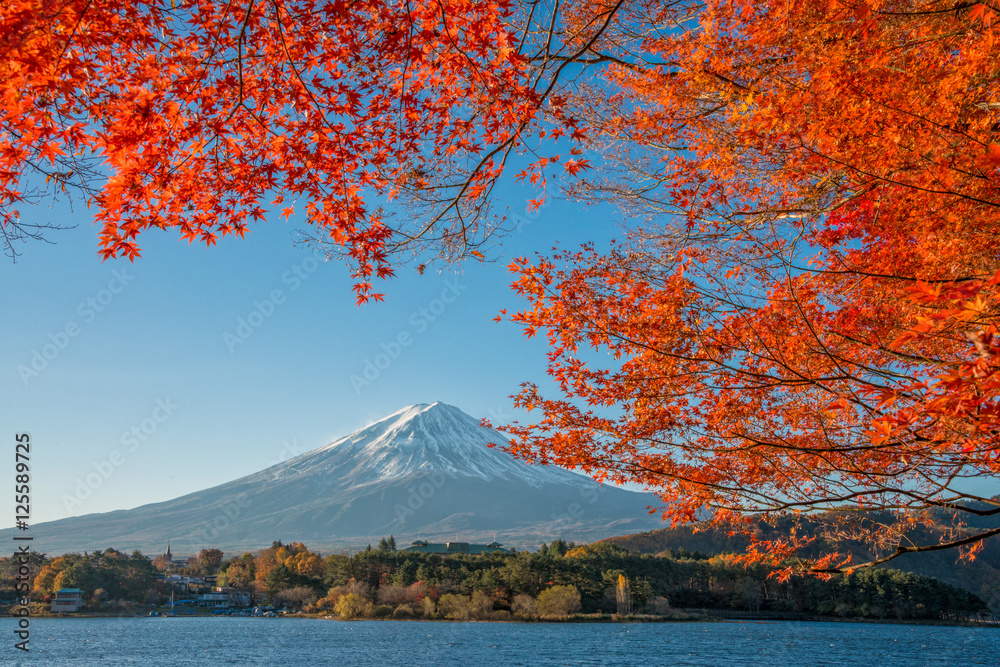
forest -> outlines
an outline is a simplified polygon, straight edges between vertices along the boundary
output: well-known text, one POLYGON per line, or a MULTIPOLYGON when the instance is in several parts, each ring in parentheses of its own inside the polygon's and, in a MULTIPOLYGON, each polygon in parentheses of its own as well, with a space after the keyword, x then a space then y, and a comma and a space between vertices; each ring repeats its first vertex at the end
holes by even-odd
MULTIPOLYGON (((943 550, 907 556, 894 561, 890 567, 896 570, 929 577, 975 593, 994 610, 1000 610, 1000 544, 988 539, 974 559, 959 559, 953 551, 943 550)), ((710 555, 742 553, 749 547, 747 536, 718 529, 697 530, 687 525, 646 532, 618 536, 602 540, 633 553, 646 554, 661 554, 678 548, 710 555)), ((800 535, 814 540, 801 554, 805 558, 836 549, 852 555, 855 560, 862 562, 873 557, 868 545, 859 540, 837 539, 837 534, 829 532, 829 526, 836 523, 835 517, 821 517, 815 521, 787 518, 772 522, 756 520, 750 524, 751 530, 760 537, 767 539, 775 535, 788 534, 794 525, 800 535)), ((996 525, 996 518, 980 517, 974 523, 975 527, 989 529, 996 525)), ((913 529, 916 537, 929 541, 936 537, 930 528, 913 529)), ((890 524, 895 519, 891 515, 872 513, 868 519, 890 524)), ((937 522, 945 524, 941 531, 948 530, 949 514, 942 511, 937 515, 937 522)))
MULTIPOLYGON (((180 597, 193 597, 199 584, 189 583, 180 588, 165 581, 163 574, 181 574, 247 593, 251 605, 270 604, 284 609, 345 618, 428 618, 462 620, 557 618, 575 614, 646 615, 681 620, 708 612, 718 615, 779 615, 790 618, 866 618, 884 620, 972 620, 989 613, 987 605, 974 594, 929 577, 888 569, 866 569, 849 575, 796 577, 781 581, 768 566, 738 564, 732 555, 709 556, 680 547, 655 554, 638 554, 608 542, 578 546, 559 539, 535 552, 443 556, 398 550, 392 537, 359 553, 321 556, 300 543, 275 541, 270 548, 222 561, 219 550, 204 550, 183 568, 161 558, 150 560, 137 551, 129 555, 111 549, 50 559, 34 554, 32 600, 44 604, 63 586, 82 589, 87 611, 113 613, 150 609, 167 602, 172 591, 180 597)), ((13 559, 0 561, 5 581, 13 582, 13 559)), ((0 602, 13 596, 13 588, 0 591, 0 602)))

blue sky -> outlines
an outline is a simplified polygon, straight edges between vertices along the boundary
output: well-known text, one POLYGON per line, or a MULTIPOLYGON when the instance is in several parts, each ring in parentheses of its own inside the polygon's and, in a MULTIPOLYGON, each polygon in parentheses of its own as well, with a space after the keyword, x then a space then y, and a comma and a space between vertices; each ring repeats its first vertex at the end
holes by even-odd
MULTIPOLYGON (((514 416, 509 397, 525 379, 545 384, 544 342, 526 340, 517 325, 492 321, 500 309, 518 307, 505 266, 512 257, 593 240, 600 248, 619 233, 614 212, 549 197, 548 203, 490 254, 499 261, 430 268, 422 275, 406 265, 384 287, 386 302, 355 306, 347 268, 338 262, 317 262, 311 249, 293 243, 302 220, 257 225, 245 239, 225 240, 213 248, 188 244, 170 232, 147 233, 142 239, 142 259, 100 261, 91 211, 61 203, 21 210, 22 218, 78 225, 75 229, 50 234, 53 244, 29 243, 16 263, 0 261, 4 289, 0 297, 7 324, 0 331, 3 362, 0 386, 9 452, 0 468, 6 479, 13 479, 14 432, 31 433, 31 519, 34 523, 162 501, 246 475, 343 436, 409 404, 439 400, 502 424, 514 416)), ((508 188, 498 207, 523 216, 533 191, 508 188)), ((0 527, 14 525, 13 504, 0 527)))

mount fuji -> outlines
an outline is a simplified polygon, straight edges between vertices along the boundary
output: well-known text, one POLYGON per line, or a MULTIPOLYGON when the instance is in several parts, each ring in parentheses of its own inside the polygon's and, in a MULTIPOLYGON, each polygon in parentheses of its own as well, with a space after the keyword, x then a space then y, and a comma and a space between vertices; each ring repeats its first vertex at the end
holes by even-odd
MULTIPOLYGON (((586 477, 564 469, 523 464, 492 444, 504 445, 507 439, 457 408, 439 402, 409 406, 332 443, 234 481, 167 501, 125 510, 68 518, 32 526, 33 539, 50 554, 108 548, 158 553, 170 540, 174 554, 193 554, 204 548, 216 547, 228 552, 263 548, 276 539, 302 541, 314 550, 355 549, 392 533, 400 544, 413 539, 472 542, 496 540, 522 549, 555 539, 590 541, 621 534, 661 528, 664 524, 646 508, 660 504, 654 496, 599 484, 586 477)), ((0 531, 2 540, 17 531, 0 531)))

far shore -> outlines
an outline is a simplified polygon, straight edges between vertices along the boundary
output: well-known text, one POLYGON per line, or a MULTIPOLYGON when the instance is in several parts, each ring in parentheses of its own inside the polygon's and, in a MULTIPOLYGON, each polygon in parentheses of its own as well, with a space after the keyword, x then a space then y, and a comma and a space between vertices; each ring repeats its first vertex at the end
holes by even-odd
MULTIPOLYGON (((810 623, 825 622, 877 624, 1000 628, 1000 623, 995 623, 967 620, 929 619, 879 619, 864 617, 832 617, 789 613, 771 613, 763 612, 756 614, 745 612, 729 613, 717 610, 678 610, 672 615, 654 615, 640 614, 621 616, 614 614, 575 614, 564 617, 510 618, 487 619, 407 618, 369 618, 343 619, 335 615, 308 613, 286 613, 271 617, 248 615, 216 615, 209 613, 180 614, 165 618, 176 619, 209 618, 230 618, 271 620, 275 618, 290 619, 312 619, 344 622, 377 621, 468 623, 554 624, 575 623, 689 623, 694 622, 733 623, 800 622, 810 623)), ((164 618, 160 616, 148 616, 144 614, 129 615, 117 613, 78 612, 66 614, 33 614, 30 619, 90 619, 97 618, 130 620, 164 618)), ((8 609, 0 610, 0 617, 11 617, 8 609)))

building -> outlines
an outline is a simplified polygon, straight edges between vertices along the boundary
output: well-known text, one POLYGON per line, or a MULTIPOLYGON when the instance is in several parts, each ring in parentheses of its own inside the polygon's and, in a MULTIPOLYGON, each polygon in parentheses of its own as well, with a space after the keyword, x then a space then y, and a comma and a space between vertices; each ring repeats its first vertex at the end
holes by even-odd
POLYGON ((166 551, 163 555, 168 563, 172 566, 181 568, 188 567, 189 563, 188 559, 181 558, 177 559, 173 558, 170 546, 169 540, 166 551))
POLYGON ((163 578, 164 583, 184 591, 197 592, 208 585, 204 577, 173 574, 165 574, 163 578))
POLYGON ((51 601, 50 611, 54 613, 64 613, 77 612, 82 604, 82 590, 75 588, 63 588, 56 592, 55 598, 51 601))
POLYGON ((197 606, 221 609, 225 609, 230 607, 230 599, 231 597, 229 593, 215 592, 201 595, 197 606))
POLYGON ((430 543, 420 540, 416 540, 408 547, 401 550, 419 553, 439 554, 443 555, 462 554, 478 555, 492 553, 513 553, 513 550, 504 547, 495 541, 488 544, 473 544, 464 542, 430 543))
POLYGON ((241 608, 249 606, 250 602, 250 596, 248 592, 239 591, 232 587, 217 587, 214 588, 214 594, 226 594, 228 602, 228 607, 241 608))

